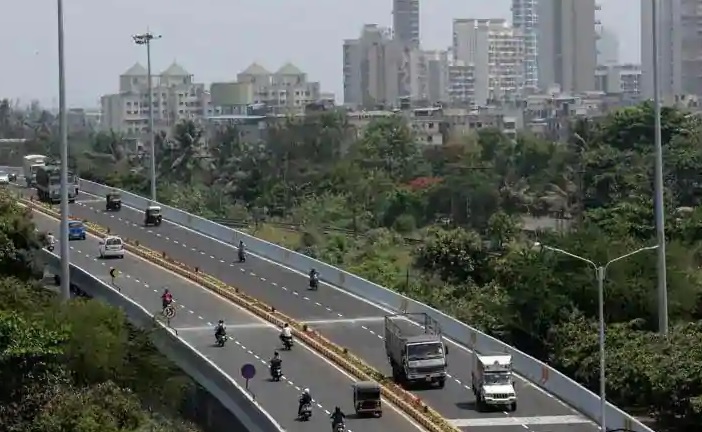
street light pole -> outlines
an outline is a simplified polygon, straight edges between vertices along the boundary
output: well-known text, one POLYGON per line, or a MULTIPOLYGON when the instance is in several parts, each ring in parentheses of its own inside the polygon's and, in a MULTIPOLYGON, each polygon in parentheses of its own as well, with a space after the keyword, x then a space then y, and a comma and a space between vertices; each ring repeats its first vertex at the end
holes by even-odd
MULTIPOLYGON (((156 174, 155 151, 154 113, 153 91, 152 84, 151 59, 151 52, 150 48, 152 40, 161 38, 162 36, 147 31, 146 33, 135 35, 133 37, 134 42, 138 45, 145 45, 147 50, 147 66, 149 102, 149 123, 150 147, 150 174, 151 200, 155 203, 157 199, 156 174)), ((158 108, 160 111, 160 106, 158 108)))
POLYGON ((654 116, 655 120, 654 129, 655 164, 655 220, 658 248, 657 252, 658 298, 658 310, 659 332, 664 335, 668 335, 668 312, 667 289, 666 250, 665 222, 664 207, 663 167, 661 121, 660 81, 659 72, 659 52, 658 41, 659 35, 658 0, 651 0, 652 10, 652 58, 654 102, 654 116))
POLYGON ((65 83, 64 40, 63 0, 57 0, 58 38, 59 112, 60 134, 60 216, 60 231, 59 236, 60 242, 61 264, 61 297, 65 301, 70 300, 70 254, 68 236, 68 222, 69 214, 68 191, 68 150, 67 127, 66 96, 65 83))
POLYGON ((562 254, 589 264, 594 269, 598 287, 598 310, 599 332, 599 345, 600 369, 599 373, 600 385, 600 431, 607 431, 606 426, 606 363, 605 340, 604 294, 604 284, 608 267, 615 262, 622 260, 642 252, 660 248, 656 245, 640 248, 634 251, 613 259, 602 265, 598 265, 593 261, 561 249, 537 243, 534 245, 539 248, 548 250, 562 254))

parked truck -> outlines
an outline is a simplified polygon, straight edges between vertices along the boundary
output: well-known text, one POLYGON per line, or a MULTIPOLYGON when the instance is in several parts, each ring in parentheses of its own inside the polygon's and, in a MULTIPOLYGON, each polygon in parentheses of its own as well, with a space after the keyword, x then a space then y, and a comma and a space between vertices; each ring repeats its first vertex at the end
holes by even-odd
MULTIPOLYGON (((55 165, 45 165, 38 168, 36 174, 36 188, 39 200, 44 202, 57 203, 61 203, 60 184, 61 170, 59 166, 55 165)), ((69 203, 75 202, 77 194, 74 184, 75 182, 75 177, 73 173, 69 171, 67 184, 69 203)))
POLYGON ((46 164, 47 157, 42 155, 26 155, 23 159, 23 173, 27 187, 34 187, 36 183, 36 174, 38 169, 46 164))
POLYGON ((484 411, 490 407, 497 407, 502 408, 507 407, 510 411, 515 411, 517 407, 517 398, 513 383, 512 368, 512 356, 504 354, 492 355, 481 355, 474 352, 473 357, 472 380, 472 389, 475 396, 477 411, 484 411))
POLYGON ((444 387, 447 376, 447 359, 448 349, 443 340, 438 322, 425 313, 405 313, 385 316, 385 348, 392 370, 393 380, 399 384, 436 384, 440 388, 444 387))

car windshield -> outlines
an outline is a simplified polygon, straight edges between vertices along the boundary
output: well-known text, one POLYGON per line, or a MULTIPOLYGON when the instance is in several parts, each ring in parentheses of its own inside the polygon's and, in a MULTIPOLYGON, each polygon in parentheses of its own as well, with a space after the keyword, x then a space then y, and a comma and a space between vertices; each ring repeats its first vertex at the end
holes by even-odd
POLYGON ((82 222, 69 222, 69 228, 82 228, 83 226, 82 222))
POLYGON ((122 243, 121 239, 116 238, 106 239, 106 245, 109 246, 121 246, 122 244, 122 243))
POLYGON ((510 374, 502 372, 500 373, 486 373, 484 379, 486 385, 509 385, 511 382, 510 378, 510 374))
POLYGON ((408 346, 408 360, 414 360, 435 359, 443 357, 443 345, 440 343, 426 343, 422 344, 413 344, 408 346))

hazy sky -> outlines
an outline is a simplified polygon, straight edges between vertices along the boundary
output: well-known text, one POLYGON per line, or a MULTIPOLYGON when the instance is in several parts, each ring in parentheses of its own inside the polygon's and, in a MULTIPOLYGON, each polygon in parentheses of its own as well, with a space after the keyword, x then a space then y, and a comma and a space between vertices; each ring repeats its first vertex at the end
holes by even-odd
MULTIPOLYGON (((146 50, 132 44, 131 35, 150 29, 164 37, 154 43, 152 51, 153 72, 158 73, 176 60, 201 82, 234 80, 237 73, 254 61, 274 70, 289 60, 306 72, 310 79, 322 81, 323 90, 335 92, 338 101, 342 100, 342 39, 357 38, 363 23, 391 24, 391 0, 121 0, 117 1, 91 0, 64 0, 66 37, 66 75, 69 106, 98 106, 99 95, 116 91, 119 75, 138 60, 146 66, 146 50)), ((56 0, 1 0, 9 4, 0 15, 0 55, 0 97, 19 98, 24 101, 36 99, 49 106, 57 106, 58 85, 57 75, 56 0)), ((510 18, 510 0, 421 0, 421 27, 422 43, 425 48, 446 48, 451 44, 452 18, 510 18)), ((604 25, 615 30, 620 40, 622 61, 639 62, 640 2, 633 0, 598 0, 602 7, 601 19, 604 25)))

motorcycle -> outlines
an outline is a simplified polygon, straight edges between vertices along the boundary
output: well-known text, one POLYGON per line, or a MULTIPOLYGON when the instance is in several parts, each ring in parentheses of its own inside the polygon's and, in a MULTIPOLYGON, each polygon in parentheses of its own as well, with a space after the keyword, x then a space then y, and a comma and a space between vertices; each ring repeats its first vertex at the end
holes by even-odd
POLYGON ((278 382, 282 377, 282 368, 280 367, 271 367, 270 371, 272 380, 278 382))
POLYGON ((341 423, 337 423, 334 428, 334 432, 345 432, 346 430, 345 425, 342 421, 341 423))
POLYGON ((318 275, 315 274, 314 276, 310 278, 309 285, 311 290, 317 290, 319 282, 318 275))
POLYGON ((162 299, 162 309, 164 310, 170 306, 171 306, 173 302, 172 298, 171 300, 162 299))
POLYGON ((226 335, 222 334, 217 334, 216 337, 217 346, 222 347, 224 346, 227 339, 226 335))
POLYGON ((240 263, 242 263, 246 262, 246 256, 245 252, 241 249, 239 249, 238 254, 238 259, 240 263))
POLYGON ((300 413, 299 418, 302 421, 307 421, 311 418, 312 414, 312 411, 311 404, 304 404, 302 408, 300 413))
POLYGON ((53 244, 49 244, 47 247, 47 249, 49 252, 53 252, 54 250, 54 246, 53 244))
POLYGON ((281 338, 283 345, 283 349, 290 351, 293 346, 293 338, 291 337, 285 337, 281 336, 281 338))

